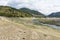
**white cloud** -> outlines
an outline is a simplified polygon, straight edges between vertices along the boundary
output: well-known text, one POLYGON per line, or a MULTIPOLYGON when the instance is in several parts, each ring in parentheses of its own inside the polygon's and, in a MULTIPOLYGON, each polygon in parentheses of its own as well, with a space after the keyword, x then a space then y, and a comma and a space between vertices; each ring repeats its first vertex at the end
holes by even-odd
POLYGON ((9 0, 0 0, 0 5, 7 5, 7 4, 9 0))
POLYGON ((60 0, 0 0, 0 5, 9 5, 17 8, 26 7, 37 10, 45 14, 50 14, 51 12, 55 12, 60 11, 60 0))

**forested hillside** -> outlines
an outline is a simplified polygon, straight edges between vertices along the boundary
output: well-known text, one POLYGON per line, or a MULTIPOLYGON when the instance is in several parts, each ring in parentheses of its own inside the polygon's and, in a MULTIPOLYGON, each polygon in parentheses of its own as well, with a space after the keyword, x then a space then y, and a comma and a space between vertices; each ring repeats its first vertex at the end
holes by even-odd
POLYGON ((43 14, 37 11, 29 9, 30 8, 22 8, 18 9, 8 6, 0 6, 0 16, 13 17, 45 17, 43 14))
POLYGON ((26 13, 19 10, 15 8, 7 6, 0 6, 0 16, 4 16, 11 17, 32 17, 34 15, 26 13))

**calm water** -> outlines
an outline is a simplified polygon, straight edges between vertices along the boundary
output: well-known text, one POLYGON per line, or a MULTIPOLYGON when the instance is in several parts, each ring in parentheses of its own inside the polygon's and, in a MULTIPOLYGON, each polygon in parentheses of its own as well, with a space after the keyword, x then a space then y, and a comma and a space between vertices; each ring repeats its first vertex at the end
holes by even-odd
POLYGON ((47 26, 58 29, 60 30, 60 26, 53 25, 49 24, 44 24, 39 21, 35 19, 33 19, 32 22, 37 24, 40 25, 38 24, 42 25, 40 24, 47 26))

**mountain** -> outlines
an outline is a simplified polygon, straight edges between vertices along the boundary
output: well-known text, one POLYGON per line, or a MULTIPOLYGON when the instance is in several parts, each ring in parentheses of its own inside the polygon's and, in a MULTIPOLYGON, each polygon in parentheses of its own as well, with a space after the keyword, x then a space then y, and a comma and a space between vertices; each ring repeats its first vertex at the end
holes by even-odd
POLYGON ((34 15, 26 13, 22 11, 21 11, 18 9, 8 6, 0 6, 0 16, 4 16, 11 17, 32 17, 34 15))
POLYGON ((60 17, 60 12, 55 12, 53 13, 52 13, 48 16, 51 17, 60 17))
POLYGON ((29 9, 30 8, 22 8, 18 9, 8 6, 0 6, 0 16, 13 17, 44 17, 46 16, 41 13, 37 11, 29 9))
POLYGON ((28 14, 31 14, 36 17, 44 17, 46 16, 41 13, 35 10, 32 10, 28 8, 21 8, 20 11, 22 11, 28 14))

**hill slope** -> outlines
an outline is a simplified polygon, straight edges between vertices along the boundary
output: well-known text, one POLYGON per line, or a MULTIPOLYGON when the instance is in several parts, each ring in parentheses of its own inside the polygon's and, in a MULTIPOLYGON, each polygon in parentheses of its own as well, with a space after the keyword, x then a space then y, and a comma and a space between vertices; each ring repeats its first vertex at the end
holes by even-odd
POLYGON ((44 17, 46 16, 41 13, 37 11, 26 8, 17 9, 12 7, 6 6, 0 6, 0 16, 4 16, 11 17, 44 17))
MULTIPOLYGON (((13 22, 4 17, 0 17, 0 40, 60 40, 60 31, 54 30, 56 29, 49 28, 45 26, 42 27, 37 25, 32 25, 35 26, 37 27, 35 28, 28 28, 30 27, 26 25, 19 23, 21 24, 15 23, 13 22)), ((29 19, 32 20, 30 18, 27 19, 28 21, 29 19)), ((25 19, 25 20, 26 20, 26 19, 25 19)))
POLYGON ((60 12, 55 12, 53 13, 52 13, 48 16, 51 17, 60 17, 60 12))
POLYGON ((36 17, 44 17, 46 16, 41 13, 37 11, 29 9, 30 8, 21 8, 20 10, 28 14, 31 14, 36 17))
POLYGON ((6 6, 0 6, 0 16, 4 16, 11 17, 32 17, 32 14, 28 14, 17 9, 12 7, 6 6))

